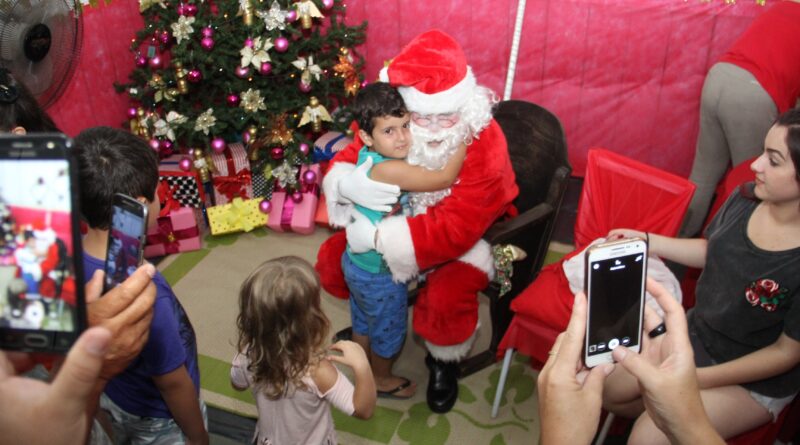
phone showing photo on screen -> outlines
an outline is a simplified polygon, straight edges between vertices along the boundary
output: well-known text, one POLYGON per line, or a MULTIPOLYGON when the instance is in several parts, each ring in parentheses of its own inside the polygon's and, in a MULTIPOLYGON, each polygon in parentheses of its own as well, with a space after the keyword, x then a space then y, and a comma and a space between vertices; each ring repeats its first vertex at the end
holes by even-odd
POLYGON ((0 348, 28 351, 49 352, 66 352, 86 325, 81 243, 79 225, 76 162, 71 152, 72 140, 60 134, 0 135, 0 348))
POLYGON ((146 204, 124 194, 116 194, 114 198, 111 225, 109 231, 104 268, 105 275, 104 284, 104 293, 112 289, 127 279, 142 263, 148 214, 146 204))
POLYGON ((613 362, 611 354, 616 347, 622 345, 635 352, 639 352, 641 344, 641 336, 644 308, 645 284, 647 268, 647 244, 643 239, 633 238, 595 245, 588 249, 585 260, 585 291, 588 301, 588 311, 584 351, 584 364, 590 368, 600 364, 613 362))

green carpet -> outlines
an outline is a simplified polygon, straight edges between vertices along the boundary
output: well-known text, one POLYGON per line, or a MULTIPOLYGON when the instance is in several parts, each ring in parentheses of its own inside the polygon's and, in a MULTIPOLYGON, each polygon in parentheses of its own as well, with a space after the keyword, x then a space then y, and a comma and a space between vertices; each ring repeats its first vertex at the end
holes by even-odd
MULTIPOLYGON (((444 415, 432 413, 425 403, 424 391, 427 383, 427 369, 422 365, 425 352, 420 339, 410 334, 394 371, 415 381, 420 385, 417 394, 409 400, 379 399, 374 416, 368 421, 354 419, 333 409, 333 416, 341 444, 501 444, 534 443, 538 440, 538 422, 535 381, 536 372, 528 366, 527 357, 517 355, 510 369, 504 398, 497 419, 490 418, 491 406, 500 372, 500 362, 460 381, 459 399, 453 410, 444 415)), ((330 233, 319 228, 309 236, 272 232, 262 228, 249 233, 205 238, 203 250, 166 257, 158 267, 170 283, 186 309, 197 333, 202 397, 209 405, 244 416, 257 417, 253 396, 249 391, 240 392, 233 389, 229 382, 230 361, 235 352, 235 323, 238 287, 245 277, 261 262, 278 256, 297 255, 314 263, 318 246, 330 233)), ((349 310, 346 302, 324 293, 323 308, 331 321, 333 332, 349 325, 349 310)), ((481 298, 480 318, 483 327, 479 331, 475 350, 486 349, 490 325, 486 300, 481 298)), ((558 260, 567 249, 557 247, 548 254, 547 262, 558 260)))

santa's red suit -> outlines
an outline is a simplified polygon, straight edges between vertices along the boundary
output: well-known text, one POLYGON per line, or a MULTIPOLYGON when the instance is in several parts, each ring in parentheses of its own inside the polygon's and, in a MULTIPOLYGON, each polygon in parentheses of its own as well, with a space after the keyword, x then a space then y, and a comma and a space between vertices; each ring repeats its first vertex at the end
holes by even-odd
MULTIPOLYGON (((506 140, 499 125, 492 118, 472 140, 457 181, 439 202, 426 202, 425 213, 411 217, 399 216, 388 217, 378 223, 376 248, 383 256, 396 281, 405 281, 427 272, 426 282, 413 309, 413 330, 424 339, 431 355, 438 360, 457 361, 467 356, 477 327, 478 317, 477 292, 486 287, 493 274, 493 261, 490 245, 480 239, 490 225, 505 214, 518 192, 508 154, 506 140)), ((458 45, 448 36, 438 31, 430 31, 414 39, 388 66, 388 81, 398 87, 410 111, 426 115, 461 111, 449 108, 472 95, 487 93, 485 89, 479 89, 458 45), (448 50, 455 55, 448 58, 448 50)), ((327 199, 330 222, 336 227, 349 224, 352 206, 339 195, 338 184, 340 179, 354 171, 361 143, 357 140, 336 155, 322 185, 327 199)), ((339 263, 345 245, 341 231, 322 246, 318 266, 324 286, 335 294, 344 284, 339 263)))

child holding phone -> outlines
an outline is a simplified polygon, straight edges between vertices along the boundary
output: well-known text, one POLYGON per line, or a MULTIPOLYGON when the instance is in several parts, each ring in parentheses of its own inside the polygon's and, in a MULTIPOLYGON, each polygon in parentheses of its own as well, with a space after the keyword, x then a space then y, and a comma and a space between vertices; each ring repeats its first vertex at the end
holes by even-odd
MULTIPOLYGON (((185 443, 208 444, 204 404, 199 399, 199 376, 195 335, 186 313, 164 277, 158 271, 153 278, 157 291, 149 337, 138 359, 127 369, 109 382, 101 399, 101 408, 108 412, 113 427, 114 441, 120 443, 143 441, 148 443, 165 444, 185 443)), ((104 267, 114 197, 116 193, 124 194, 148 205, 149 224, 154 224, 161 208, 155 194, 158 181, 158 160, 152 149, 141 139, 125 131, 108 127, 98 127, 83 131, 75 138, 74 148, 78 161, 81 213, 89 227, 83 241, 84 253, 84 271, 88 280, 95 271, 104 267)))
MULTIPOLYGON (((696 288, 697 304, 688 314, 689 333, 698 370, 697 375, 704 407, 718 433, 727 439, 775 419, 784 407, 792 401, 800 389, 800 278, 797 272, 800 267, 800 128, 800 109, 794 109, 780 116, 767 134, 762 155, 750 165, 757 179, 744 185, 730 196, 706 229, 706 239, 679 239, 650 234, 650 252, 690 267, 702 267, 703 271, 696 288)), ((640 416, 643 408, 638 385, 621 367, 607 378, 604 406, 611 411, 626 417, 640 416)), ((629 443, 667 443, 667 439, 645 412, 634 425, 629 443)), ((626 229, 614 229, 608 237, 647 237, 643 233, 626 229)), ((652 343, 659 344, 658 332, 654 332, 652 343)))
POLYGON ((300 257, 288 256, 266 261, 254 270, 242 284, 239 295, 239 313, 237 320, 239 353, 234 357, 230 373, 232 386, 240 391, 251 387, 256 400, 259 416, 255 444, 337 444, 337 440, 329 405, 334 405, 346 414, 365 419, 371 418, 376 402, 376 389, 369 363, 363 350, 358 344, 348 341, 337 342, 327 349, 341 352, 341 355, 327 355, 326 346, 330 322, 320 308, 320 282, 312 266, 300 257), (354 369, 355 387, 332 363, 337 362, 354 369))

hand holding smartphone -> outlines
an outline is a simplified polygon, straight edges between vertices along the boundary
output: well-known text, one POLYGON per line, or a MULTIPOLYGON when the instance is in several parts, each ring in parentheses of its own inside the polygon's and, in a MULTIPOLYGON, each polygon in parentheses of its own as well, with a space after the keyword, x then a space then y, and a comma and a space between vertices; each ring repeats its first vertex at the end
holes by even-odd
POLYGON ((638 237, 599 244, 589 248, 585 258, 585 290, 588 300, 588 311, 584 351, 584 363, 589 368, 605 363, 613 363, 611 351, 620 344, 636 352, 640 352, 644 309, 645 286, 647 269, 647 243, 638 237))
POLYGON ((127 195, 116 194, 114 198, 112 220, 108 238, 104 268, 105 276, 103 294, 126 280, 142 263, 148 215, 147 205, 127 195))

